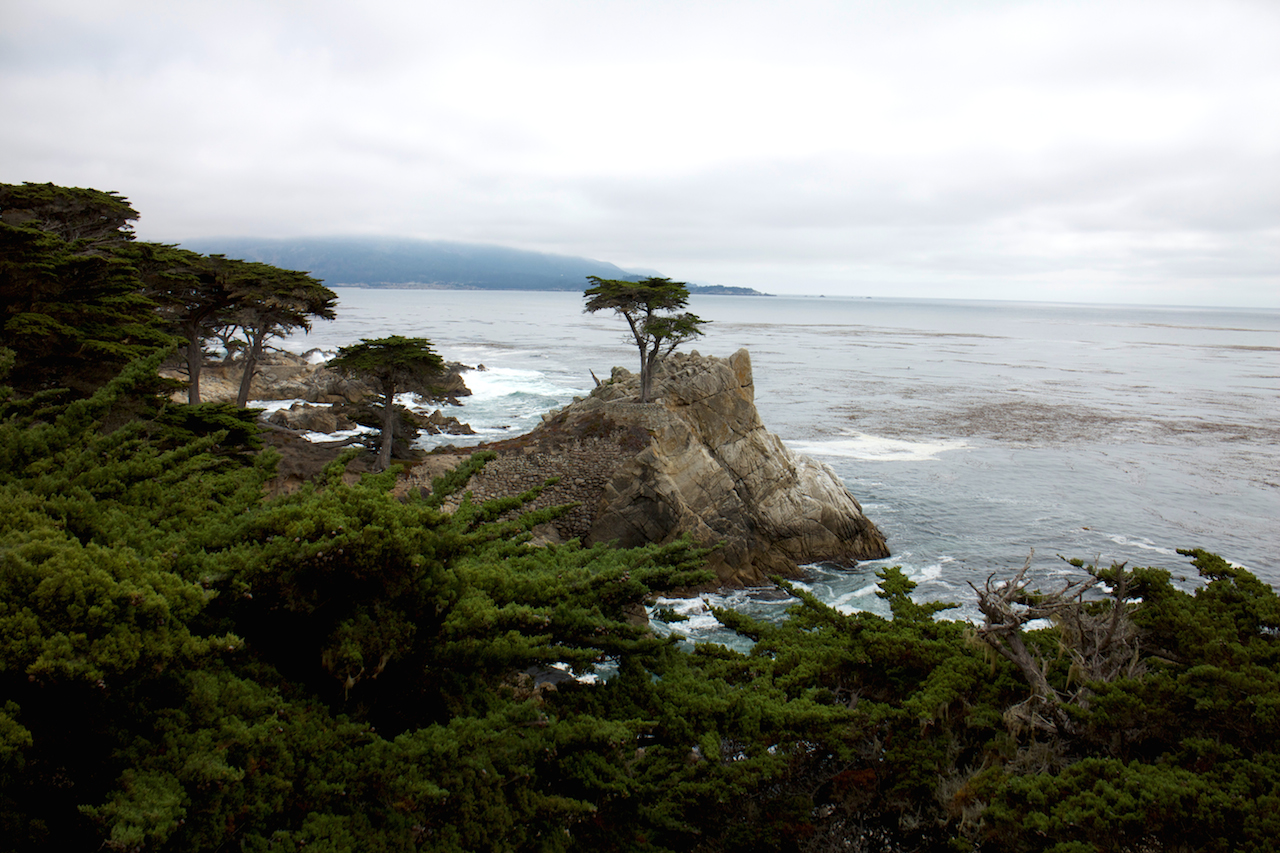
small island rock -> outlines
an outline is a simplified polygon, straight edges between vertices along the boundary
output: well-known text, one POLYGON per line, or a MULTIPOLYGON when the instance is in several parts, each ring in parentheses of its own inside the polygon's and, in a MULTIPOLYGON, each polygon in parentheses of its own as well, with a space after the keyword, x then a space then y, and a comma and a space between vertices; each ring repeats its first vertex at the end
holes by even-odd
POLYGON ((561 480, 543 493, 535 506, 580 502, 578 507, 554 523, 556 539, 580 538, 586 544, 614 542, 624 547, 668 542, 688 533, 699 543, 724 543, 709 560, 721 586, 763 585, 771 574, 797 575, 802 564, 827 561, 849 564, 890 555, 884 537, 828 465, 793 453, 763 425, 755 408, 750 356, 744 348, 725 360, 693 353, 668 355, 655 381, 652 403, 638 404, 639 378, 619 367, 587 397, 549 415, 533 433, 490 446, 500 454, 473 479, 470 488, 478 499, 516 493, 555 475, 561 480))

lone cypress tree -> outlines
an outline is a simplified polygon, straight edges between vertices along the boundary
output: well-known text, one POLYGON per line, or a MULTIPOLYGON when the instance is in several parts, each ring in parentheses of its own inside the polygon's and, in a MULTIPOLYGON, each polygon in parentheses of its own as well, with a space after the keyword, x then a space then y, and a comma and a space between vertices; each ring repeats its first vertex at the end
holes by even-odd
POLYGON ((444 361, 432 348, 431 342, 424 338, 408 338, 396 335, 372 340, 363 338, 360 344, 341 348, 336 357, 329 362, 330 368, 377 382, 381 390, 383 413, 381 442, 379 450, 378 469, 385 470, 390 464, 395 415, 394 396, 408 386, 428 385, 438 379, 444 368, 444 361))
POLYGON ((639 282, 603 279, 596 276, 587 276, 594 283, 583 292, 587 302, 585 311, 593 313, 605 309, 611 309, 626 320, 640 355, 641 403, 648 402, 654 373, 660 358, 670 353, 679 345, 703 333, 700 327, 705 322, 690 312, 673 313, 687 306, 689 292, 686 284, 665 278, 650 277, 639 282))

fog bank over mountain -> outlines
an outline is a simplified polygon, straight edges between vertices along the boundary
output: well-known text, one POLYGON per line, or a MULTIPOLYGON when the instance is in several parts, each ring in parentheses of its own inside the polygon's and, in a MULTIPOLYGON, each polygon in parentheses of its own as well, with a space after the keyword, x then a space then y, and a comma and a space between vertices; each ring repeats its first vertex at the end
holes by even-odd
POLYGON ((356 285, 394 287, 414 286, 459 289, 583 290, 589 274, 612 279, 639 280, 649 273, 629 272, 611 263, 586 258, 540 253, 492 245, 386 237, 341 237, 276 239, 235 237, 188 240, 181 245, 192 250, 267 263, 284 268, 307 271, 331 286, 356 285))

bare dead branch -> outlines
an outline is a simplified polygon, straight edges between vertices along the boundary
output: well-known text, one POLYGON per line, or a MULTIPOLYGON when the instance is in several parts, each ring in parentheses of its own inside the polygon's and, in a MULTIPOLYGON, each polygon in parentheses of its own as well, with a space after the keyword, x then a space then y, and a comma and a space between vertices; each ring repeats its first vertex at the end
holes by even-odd
POLYGON ((977 636, 1016 667, 1033 692, 1029 700, 1010 710, 1010 728, 1050 729, 1069 734, 1074 730, 1065 706, 1086 707, 1092 694, 1088 684, 1133 677, 1146 670, 1139 653, 1137 630, 1128 616, 1128 578, 1122 571, 1109 595, 1110 607, 1103 602, 1086 602, 1085 595, 1100 583, 1099 577, 1065 581, 1059 589, 1046 594, 1029 588, 1031 582, 1027 577, 1034 555, 1032 550, 1023 566, 1006 581, 997 582, 994 572, 981 589, 970 583, 978 598, 978 606, 984 617, 984 625, 976 630, 977 636), (1023 631, 1027 624, 1039 619, 1051 620, 1059 630, 1059 654, 1070 658, 1068 683, 1060 688, 1050 682, 1048 674, 1053 662, 1032 654, 1024 642, 1023 631))

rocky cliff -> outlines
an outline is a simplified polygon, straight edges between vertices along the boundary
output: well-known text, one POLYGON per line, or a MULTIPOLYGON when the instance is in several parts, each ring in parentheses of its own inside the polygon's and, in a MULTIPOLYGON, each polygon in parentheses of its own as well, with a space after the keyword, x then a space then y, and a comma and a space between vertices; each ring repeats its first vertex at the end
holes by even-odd
POLYGON ((581 538, 585 543, 616 542, 624 546, 670 541, 686 533, 703 543, 724 542, 710 563, 722 584, 731 586, 764 584, 769 574, 796 575, 800 564, 822 561, 851 562, 889 556, 886 540, 828 466, 792 452, 762 424, 755 407, 750 356, 744 349, 725 359, 689 354, 669 355, 656 379, 652 403, 638 404, 638 378, 620 367, 589 396, 545 417, 543 425, 530 434, 492 446, 500 455, 472 480, 471 489, 480 498, 514 493, 557 475, 561 481, 542 495, 538 504, 581 503, 571 514, 555 522, 551 538, 581 538))

